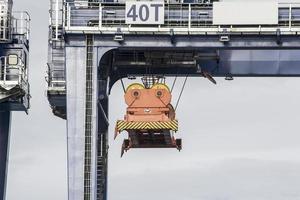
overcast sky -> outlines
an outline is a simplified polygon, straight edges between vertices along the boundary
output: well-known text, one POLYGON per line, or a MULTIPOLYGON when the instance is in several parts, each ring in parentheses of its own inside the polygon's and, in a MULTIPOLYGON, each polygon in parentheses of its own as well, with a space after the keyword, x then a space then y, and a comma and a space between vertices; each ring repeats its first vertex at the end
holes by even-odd
MULTIPOLYGON (((189 79, 177 115, 180 122, 179 137, 183 138, 183 150, 180 154, 175 150, 132 150, 126 154, 124 158, 120 159, 121 137, 114 141, 112 140, 113 128, 116 120, 123 118, 125 107, 121 88, 119 84, 113 88, 110 105, 110 119, 109 200, 150 200, 154 199, 175 200, 300 200, 300 122, 300 78, 237 78, 232 82, 227 82, 222 79, 217 79, 219 85, 215 86, 203 79, 189 79)), ((30 80, 32 95, 32 107, 28 116, 24 113, 14 113, 11 131, 11 143, 7 200, 67 200, 66 147, 66 122, 53 116, 46 98, 46 83, 44 78, 46 73, 48 24, 48 0, 14 0, 14 10, 26 10, 30 12, 32 19, 30 55, 30 80)), ((178 94, 176 90, 174 97, 178 94)))

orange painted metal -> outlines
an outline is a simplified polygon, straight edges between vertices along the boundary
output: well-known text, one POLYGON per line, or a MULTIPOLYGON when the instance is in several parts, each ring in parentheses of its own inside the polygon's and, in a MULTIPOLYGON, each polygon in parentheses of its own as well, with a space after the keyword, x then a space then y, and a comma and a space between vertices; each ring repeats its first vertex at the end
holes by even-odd
POLYGON ((173 135, 174 125, 176 131, 177 129, 178 122, 175 118, 175 111, 171 103, 172 95, 168 87, 164 84, 156 84, 149 88, 144 88, 144 86, 140 84, 132 84, 127 89, 124 96, 127 107, 126 113, 123 120, 119 120, 116 127, 116 133, 115 137, 123 130, 127 131, 130 138, 124 141, 122 149, 122 154, 131 148, 176 148, 181 151, 181 139, 175 139, 173 135), (144 124, 148 124, 146 128, 136 129, 132 122, 137 123, 136 127, 140 127, 144 124), (171 124, 168 128, 167 124, 171 124))
POLYGON ((166 89, 134 89, 126 92, 125 97, 125 101, 128 106, 127 110, 127 114, 125 116, 125 121, 169 121, 170 119, 168 115, 171 111, 169 105, 171 101, 171 93, 166 89))

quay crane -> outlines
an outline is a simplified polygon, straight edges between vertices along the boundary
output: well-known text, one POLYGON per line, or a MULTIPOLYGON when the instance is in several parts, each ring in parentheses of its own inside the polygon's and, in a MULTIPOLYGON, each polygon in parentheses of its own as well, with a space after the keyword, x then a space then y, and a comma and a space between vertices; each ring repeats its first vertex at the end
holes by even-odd
MULTIPOLYGON (((107 200, 108 144, 109 113, 108 108, 111 89, 116 82, 128 77, 141 77, 149 75, 171 77, 204 77, 215 83, 214 77, 225 77, 228 81, 235 77, 300 77, 300 71, 300 4, 255 1, 237 2, 193 0, 141 1, 56 0, 50 0, 49 52, 47 81, 48 85, 47 96, 54 115, 67 120, 68 154, 68 188, 69 200, 107 200)), ((155 146, 181 148, 181 142, 173 137, 170 133, 177 130, 176 118, 169 103, 171 98, 166 85, 136 85, 130 85, 125 95, 126 102, 128 106, 125 119, 117 122, 117 134, 123 130, 129 132, 129 138, 124 142, 123 149, 155 146), (165 123, 171 121, 175 123, 162 129, 157 121, 165 123), (152 116, 148 107, 158 115, 152 116), (148 102, 138 98, 147 98, 148 102), (156 127, 148 126, 154 123, 156 127), (162 94, 167 96, 158 98, 162 94), (141 125, 140 129, 134 128, 141 125)))

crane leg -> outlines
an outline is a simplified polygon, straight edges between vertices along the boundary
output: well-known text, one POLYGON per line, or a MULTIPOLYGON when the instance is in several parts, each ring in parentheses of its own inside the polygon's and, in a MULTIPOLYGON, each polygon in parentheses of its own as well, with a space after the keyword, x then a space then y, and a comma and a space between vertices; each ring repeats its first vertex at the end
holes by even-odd
POLYGON ((6 185, 7 173, 8 150, 9 144, 9 140, 10 120, 10 112, 4 112, 0 111, 0 200, 4 200, 5 198, 6 185))

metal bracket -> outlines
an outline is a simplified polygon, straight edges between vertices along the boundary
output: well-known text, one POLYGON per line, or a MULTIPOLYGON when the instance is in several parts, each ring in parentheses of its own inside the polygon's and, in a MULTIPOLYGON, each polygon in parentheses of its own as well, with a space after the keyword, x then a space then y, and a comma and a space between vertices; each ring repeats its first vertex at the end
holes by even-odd
POLYGON ((230 75, 229 75, 225 77, 225 80, 228 81, 233 81, 235 79, 230 75))
POLYGON ((226 43, 230 41, 230 37, 227 29, 225 27, 220 35, 219 41, 225 43, 226 43))
POLYGON ((230 36, 228 35, 221 35, 219 41, 225 43, 229 42, 230 40, 230 36))
POLYGON ((276 43, 279 45, 283 44, 282 43, 281 32, 279 28, 276 30, 276 43))
POLYGON ((120 43, 122 43, 124 40, 124 34, 122 33, 120 28, 118 28, 117 31, 114 36, 114 41, 116 41, 120 43))
POLYGON ((176 43, 175 38, 174 29, 170 29, 170 38, 171 44, 175 44, 176 43))

